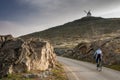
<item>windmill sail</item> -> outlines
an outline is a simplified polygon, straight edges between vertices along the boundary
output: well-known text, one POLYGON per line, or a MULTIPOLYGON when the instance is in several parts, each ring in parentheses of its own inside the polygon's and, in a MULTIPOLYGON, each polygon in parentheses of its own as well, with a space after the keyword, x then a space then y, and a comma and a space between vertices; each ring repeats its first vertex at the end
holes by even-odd
POLYGON ((84 11, 87 15, 87 17, 91 17, 92 13, 91 15, 91 10, 87 11, 85 9, 84 11))

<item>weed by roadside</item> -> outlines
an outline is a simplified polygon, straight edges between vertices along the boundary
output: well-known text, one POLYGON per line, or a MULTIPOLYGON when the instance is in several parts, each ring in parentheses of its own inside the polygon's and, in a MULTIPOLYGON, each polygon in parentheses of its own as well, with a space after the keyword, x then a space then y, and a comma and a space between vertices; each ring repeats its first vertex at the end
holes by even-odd
POLYGON ((40 71, 33 71, 24 73, 14 74, 8 74, 8 76, 4 78, 0 79, 1 80, 68 80, 68 79, 65 72, 64 71, 63 67, 62 66, 59 62, 57 62, 55 67, 53 69, 49 70, 49 74, 44 74, 47 72, 43 71, 40 73, 40 71), (40 77, 37 76, 37 78, 35 74, 38 73, 37 75, 40 75, 38 76, 40 77), (44 75, 47 77, 42 76, 44 75), (28 77, 25 77, 26 76, 28 77))

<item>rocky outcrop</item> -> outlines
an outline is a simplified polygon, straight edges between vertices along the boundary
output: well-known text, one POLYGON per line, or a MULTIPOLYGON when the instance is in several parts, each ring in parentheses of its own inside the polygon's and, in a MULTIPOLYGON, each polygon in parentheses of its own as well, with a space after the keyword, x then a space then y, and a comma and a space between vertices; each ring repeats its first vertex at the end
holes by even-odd
POLYGON ((93 55, 95 52, 97 48, 101 48, 103 52, 103 63, 106 65, 116 65, 118 64, 119 66, 120 62, 120 38, 118 35, 118 37, 107 39, 94 41, 87 43, 88 42, 83 42, 79 44, 72 50, 70 51, 72 52, 67 51, 63 56, 69 57, 81 60, 89 61, 92 62, 90 61, 94 62, 95 60, 93 59, 93 55))
POLYGON ((6 76, 9 73, 18 73, 34 70, 34 71, 37 70, 45 70, 51 67, 54 67, 55 65, 55 56, 53 48, 49 42, 38 39, 31 39, 26 41, 22 41, 24 40, 18 38, 14 38, 10 35, 6 35, 8 36, 0 36, 0 77, 6 76))

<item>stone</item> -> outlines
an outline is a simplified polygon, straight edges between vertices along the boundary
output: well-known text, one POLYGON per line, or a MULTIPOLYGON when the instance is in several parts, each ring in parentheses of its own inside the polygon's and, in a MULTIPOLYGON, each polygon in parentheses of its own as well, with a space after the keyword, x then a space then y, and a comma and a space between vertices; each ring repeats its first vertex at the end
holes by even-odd
POLYGON ((4 36, 0 36, 0 77, 2 77, 8 74, 8 73, 12 74, 13 73, 20 73, 29 71, 34 70, 42 70, 40 71, 47 70, 49 68, 51 68, 55 66, 56 60, 56 56, 53 49, 52 45, 48 42, 40 39, 35 38, 25 41, 21 39, 12 37, 11 35, 8 35, 4 36))
POLYGON ((69 54, 68 54, 69 52, 66 52, 67 54, 63 54, 65 55, 63 56, 70 57, 77 59, 83 60, 91 62, 95 62, 94 58, 93 57, 94 52, 95 54, 96 49, 101 48, 103 52, 103 64, 106 65, 115 65, 113 64, 117 65, 118 64, 119 66, 120 62, 120 36, 116 36, 118 37, 114 37, 109 39, 98 40, 89 42, 82 42, 77 45, 73 50, 73 53, 69 54), (75 54, 72 56, 71 55, 71 54, 75 54))

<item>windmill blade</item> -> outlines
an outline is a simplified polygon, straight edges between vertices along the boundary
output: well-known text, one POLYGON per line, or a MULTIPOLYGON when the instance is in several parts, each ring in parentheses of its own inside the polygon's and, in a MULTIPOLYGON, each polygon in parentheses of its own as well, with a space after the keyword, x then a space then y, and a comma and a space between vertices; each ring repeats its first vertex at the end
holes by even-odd
POLYGON ((89 13, 85 10, 84 11, 85 13, 89 13))

